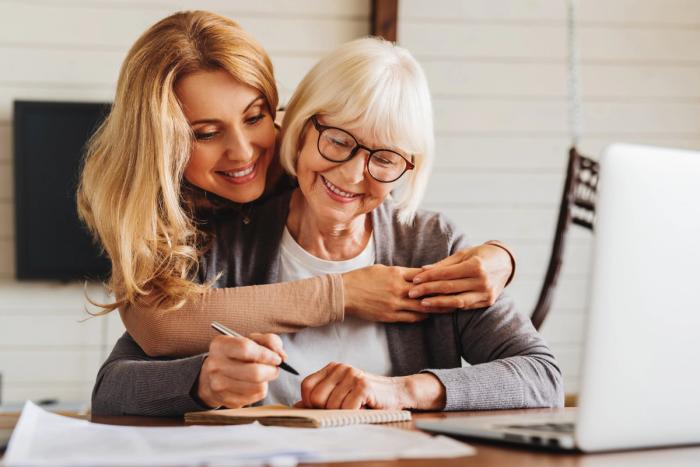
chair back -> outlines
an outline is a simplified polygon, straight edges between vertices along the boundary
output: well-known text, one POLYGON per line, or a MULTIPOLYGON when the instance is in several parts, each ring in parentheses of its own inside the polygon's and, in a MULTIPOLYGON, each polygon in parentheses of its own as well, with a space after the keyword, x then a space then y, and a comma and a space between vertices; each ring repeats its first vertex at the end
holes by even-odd
POLYGON ((576 148, 572 147, 569 152, 567 171, 551 253, 547 270, 537 303, 531 317, 532 322, 536 329, 540 328, 550 310, 563 261, 566 234, 571 223, 593 231, 595 222, 595 205, 598 176, 598 162, 579 154, 576 148))

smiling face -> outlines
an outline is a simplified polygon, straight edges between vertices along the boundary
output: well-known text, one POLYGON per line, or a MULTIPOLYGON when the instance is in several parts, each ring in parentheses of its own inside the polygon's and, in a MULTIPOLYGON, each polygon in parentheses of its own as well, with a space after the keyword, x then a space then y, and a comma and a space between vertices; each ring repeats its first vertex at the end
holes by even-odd
POLYGON ((187 181, 202 189, 238 203, 250 202, 260 197, 265 189, 266 177, 275 149, 275 128, 266 100, 258 90, 237 81, 223 70, 196 72, 186 75, 178 81, 175 91, 195 136, 190 157, 184 174, 187 181))
MULTIPOLYGON (((350 161, 340 163, 332 162, 325 159, 320 153, 317 146, 319 131, 308 121, 296 166, 296 170, 299 186, 308 206, 316 217, 327 223, 346 224, 370 212, 381 204, 398 182, 383 183, 372 178, 366 170, 367 152, 361 149, 350 161)), ((359 143, 371 148, 380 148, 392 147, 383 141, 372 141, 368 129, 339 124, 328 117, 318 117, 319 124, 337 126, 351 133, 359 143)))

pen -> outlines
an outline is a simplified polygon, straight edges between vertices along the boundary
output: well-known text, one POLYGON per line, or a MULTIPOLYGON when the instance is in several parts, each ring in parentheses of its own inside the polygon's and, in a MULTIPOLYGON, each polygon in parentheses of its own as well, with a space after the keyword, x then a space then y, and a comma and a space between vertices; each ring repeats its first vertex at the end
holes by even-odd
MULTIPOLYGON (((211 323, 212 328, 224 335, 235 337, 239 337, 246 338, 240 334, 221 324, 215 321, 211 323)), ((286 371, 295 375, 300 375, 297 371, 289 365, 283 361, 278 367, 286 371)))

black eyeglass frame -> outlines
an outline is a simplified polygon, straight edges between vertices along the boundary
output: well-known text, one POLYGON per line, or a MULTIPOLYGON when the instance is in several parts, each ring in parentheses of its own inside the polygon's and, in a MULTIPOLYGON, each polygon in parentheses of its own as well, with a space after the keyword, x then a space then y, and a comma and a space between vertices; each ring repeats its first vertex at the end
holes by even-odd
POLYGON ((365 166, 367 172, 372 178, 381 183, 391 183, 401 178, 406 172, 415 168, 415 164, 411 161, 407 160, 405 156, 393 150, 384 148, 372 149, 359 143, 355 137, 349 132, 341 128, 320 124, 315 114, 311 119, 312 123, 319 134, 317 141, 317 148, 321 156, 330 162, 341 163, 347 162, 357 155, 360 149, 364 149, 368 154, 365 166), (348 157, 342 160, 336 160, 328 158, 322 151, 320 145, 322 133, 327 129, 332 129, 344 132, 352 138, 355 144, 348 157), (387 181, 378 179, 373 175, 369 169, 369 164, 373 154, 378 152, 389 152, 397 155, 405 161, 405 168, 396 178, 387 181))

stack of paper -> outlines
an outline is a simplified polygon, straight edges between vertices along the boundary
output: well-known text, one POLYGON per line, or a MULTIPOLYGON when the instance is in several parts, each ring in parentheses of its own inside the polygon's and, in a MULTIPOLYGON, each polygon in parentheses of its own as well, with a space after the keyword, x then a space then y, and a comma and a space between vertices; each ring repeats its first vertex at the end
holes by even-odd
POLYGON ((368 460, 387 460, 403 458, 440 458, 466 456, 475 453, 472 448, 450 438, 377 425, 362 425, 323 429, 268 427, 256 424, 229 426, 143 427, 119 426, 96 424, 49 413, 27 401, 10 442, 4 459, 5 466, 84 465, 242 465, 293 465, 298 462, 322 462, 368 460))

